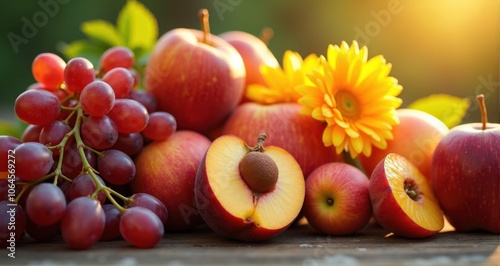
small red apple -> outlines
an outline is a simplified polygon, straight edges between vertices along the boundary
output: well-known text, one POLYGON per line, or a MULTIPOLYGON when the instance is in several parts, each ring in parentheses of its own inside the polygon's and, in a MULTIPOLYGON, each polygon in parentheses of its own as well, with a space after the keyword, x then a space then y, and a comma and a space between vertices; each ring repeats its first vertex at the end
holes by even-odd
POLYGON ((306 192, 303 209, 306 218, 310 225, 322 233, 332 235, 347 235, 352 234, 362 229, 369 221, 372 216, 371 204, 368 190, 369 180, 367 176, 359 169, 347 163, 334 162, 322 165, 313 171, 306 179, 306 192))
POLYGON ((262 131, 266 132, 268 136, 266 144, 280 147, 292 154, 302 168, 304 176, 308 176, 314 169, 326 163, 340 160, 333 147, 325 147, 322 141, 322 135, 325 127, 321 122, 316 120, 311 117, 300 114, 301 105, 297 103, 281 103, 269 105, 264 105, 252 102, 248 102, 240 105, 228 119, 224 125, 221 132, 223 135, 228 134, 232 134, 242 138, 245 143, 252 143, 257 135, 262 131))
POLYGON ((224 40, 208 32, 208 11, 202 10, 201 15, 204 31, 180 28, 174 29, 166 33, 159 39, 152 52, 145 73, 145 84, 146 90, 152 93, 157 100, 159 111, 167 111, 176 118, 179 129, 185 129, 192 130, 206 134, 220 124, 239 103, 243 96, 245 80, 245 68, 242 58, 236 49, 224 40))
POLYGON ((409 160, 402 156, 394 153, 390 153, 376 166, 370 178, 369 188, 369 192, 375 219, 382 227, 398 236, 413 238, 422 238, 434 235, 440 231, 444 226, 444 218, 438 202, 433 193, 426 179, 418 169, 409 160))
POLYGON ((203 156, 211 143, 205 136, 193 131, 180 130, 174 133, 166 140, 153 142, 144 147, 140 153, 134 159, 136 166, 136 175, 131 183, 131 189, 133 193, 147 193, 159 199, 166 206, 169 215, 165 225, 165 231, 182 231, 191 229, 200 224, 202 220, 198 213, 194 201, 194 185, 197 170, 203 156))
POLYGON ((214 140, 204 157, 200 165, 196 176, 195 193, 197 208, 207 225, 219 234, 229 238, 245 241, 261 241, 269 239, 279 234, 289 227, 299 213, 303 204, 305 191, 305 183, 300 167, 292 155, 283 149, 275 146, 262 146, 264 138, 260 138, 257 147, 250 147, 241 139, 233 135, 224 135, 214 140))
POLYGON ((494 123, 487 123, 486 110, 484 106, 484 96, 478 95, 482 113, 482 123, 472 123, 456 126, 440 141, 435 151, 432 163, 432 186, 447 219, 454 228, 458 231, 464 232, 476 230, 483 230, 498 234, 500 233, 500 124, 494 123))

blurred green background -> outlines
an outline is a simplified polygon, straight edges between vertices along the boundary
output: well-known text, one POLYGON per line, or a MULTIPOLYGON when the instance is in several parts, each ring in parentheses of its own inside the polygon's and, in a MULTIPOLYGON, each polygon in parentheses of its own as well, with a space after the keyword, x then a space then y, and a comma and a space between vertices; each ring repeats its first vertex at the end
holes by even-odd
MULTIPOLYGON (((485 93, 490 122, 500 122, 500 80, 499 76, 500 48, 500 2, 496 0, 428 0, 303 0, 299 1, 277 0, 200 0, 166 1, 140 0, 158 19, 160 35, 175 27, 200 28, 197 13, 200 8, 207 8, 210 13, 211 32, 215 34, 230 30, 243 30, 259 36, 262 27, 271 27, 276 33, 268 45, 280 62, 284 51, 290 49, 298 52, 304 57, 310 53, 325 54, 328 43, 339 44, 344 40, 350 44, 354 39, 368 47, 369 58, 382 53, 393 66, 391 75, 397 78, 404 89, 401 95, 405 106, 414 100, 435 93, 445 93, 471 99, 472 104, 463 122, 480 121, 480 113, 473 97, 479 93, 485 93)), ((0 33, 3 37, 0 43, 0 72, 1 78, 0 119, 14 120, 12 109, 16 97, 34 81, 31 75, 31 63, 36 55, 43 52, 61 53, 56 49, 61 42, 69 42, 84 38, 79 25, 86 20, 101 19, 115 23, 118 13, 127 0, 106 1, 92 0, 83 1, 71 0, 20 0, 4 2, 0 12, 0 33), (25 36, 27 41, 18 45, 16 50, 7 37, 10 32, 23 37, 23 27, 27 20, 32 21, 38 12, 45 12, 42 5, 50 2, 57 3, 59 11, 49 15, 47 21, 36 28, 36 33, 25 36)))

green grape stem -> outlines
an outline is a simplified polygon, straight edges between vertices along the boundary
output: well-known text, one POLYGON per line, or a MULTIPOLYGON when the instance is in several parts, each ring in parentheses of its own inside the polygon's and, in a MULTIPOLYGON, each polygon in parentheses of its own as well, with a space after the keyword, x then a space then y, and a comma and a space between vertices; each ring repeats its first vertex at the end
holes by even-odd
MULTIPOLYGON (((85 155, 85 150, 84 150, 86 146, 83 142, 80 133, 79 129, 84 118, 83 110, 80 105, 78 105, 77 114, 77 118, 75 124, 76 129, 74 133, 76 143, 79 154, 81 158, 84 171, 88 173, 91 177, 96 185, 96 189, 90 197, 96 198, 99 192, 103 191, 112 204, 122 213, 124 213, 126 209, 121 206, 113 197, 110 192, 111 189, 101 182, 96 175, 96 171, 89 163, 85 155)), ((117 192, 113 192, 115 193, 118 194, 117 192)))

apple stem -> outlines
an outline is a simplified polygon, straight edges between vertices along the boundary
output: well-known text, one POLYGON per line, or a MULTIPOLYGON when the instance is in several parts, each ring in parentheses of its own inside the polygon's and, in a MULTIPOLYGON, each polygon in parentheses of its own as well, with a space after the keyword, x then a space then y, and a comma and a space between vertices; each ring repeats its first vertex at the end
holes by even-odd
POLYGON ((267 45, 269 45, 268 44, 270 40, 274 35, 274 31, 269 27, 265 27, 264 29, 263 27, 260 37, 261 41, 267 45))
POLYGON ((257 143, 255 147, 249 147, 249 148, 251 152, 253 151, 258 152, 262 152, 264 149, 263 145, 267 137, 267 135, 263 130, 261 133, 260 131, 258 138, 257 143))
POLYGON ((201 22, 201 25, 203 33, 203 43, 208 44, 210 44, 210 32, 209 17, 209 13, 207 9, 201 9, 198 14, 201 22))
POLYGON ((476 101, 477 99, 480 108, 481 114, 482 126, 482 130, 485 130, 487 126, 487 111, 485 103, 484 95, 482 94, 480 94, 476 96, 476 101))

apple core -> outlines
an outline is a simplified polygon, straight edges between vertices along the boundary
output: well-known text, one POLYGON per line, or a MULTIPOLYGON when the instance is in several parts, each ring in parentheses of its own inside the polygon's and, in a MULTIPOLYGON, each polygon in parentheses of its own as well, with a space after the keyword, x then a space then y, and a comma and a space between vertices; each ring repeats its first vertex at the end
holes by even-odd
POLYGON ((333 198, 329 197, 326 202, 328 206, 333 206, 334 202, 333 198))
POLYGON ((421 199, 421 193, 418 186, 415 181, 411 179, 407 179, 404 183, 404 189, 406 194, 414 201, 419 202, 421 199))

